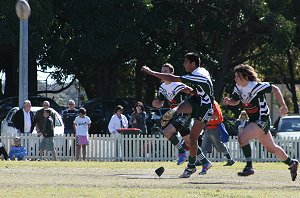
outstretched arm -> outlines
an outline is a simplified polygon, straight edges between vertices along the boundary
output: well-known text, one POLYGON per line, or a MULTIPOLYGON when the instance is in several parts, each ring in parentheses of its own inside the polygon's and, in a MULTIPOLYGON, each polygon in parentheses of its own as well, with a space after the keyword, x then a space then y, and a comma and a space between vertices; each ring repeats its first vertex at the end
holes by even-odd
POLYGON ((272 86, 272 92, 275 96, 276 99, 279 104, 280 108, 279 109, 279 114, 282 116, 286 115, 288 113, 288 109, 285 102, 281 92, 279 88, 277 86, 273 85, 272 86))
POLYGON ((223 100, 223 105, 235 106, 239 104, 240 102, 240 100, 235 100, 231 98, 227 97, 226 96, 223 100))
POLYGON ((162 80, 172 82, 181 82, 181 78, 178 76, 170 74, 163 73, 152 71, 149 67, 145 66, 143 66, 141 70, 142 71, 148 74, 149 75, 151 75, 162 80))

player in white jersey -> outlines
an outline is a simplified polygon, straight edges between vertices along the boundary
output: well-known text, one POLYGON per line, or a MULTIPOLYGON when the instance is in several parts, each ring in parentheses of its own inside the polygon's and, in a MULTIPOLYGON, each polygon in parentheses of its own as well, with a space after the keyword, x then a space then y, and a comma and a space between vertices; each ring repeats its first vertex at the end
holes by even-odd
MULTIPOLYGON (((162 127, 164 136, 178 149, 178 154, 177 165, 181 165, 185 161, 187 156, 186 154, 186 150, 189 150, 189 137, 190 131, 191 117, 187 114, 180 114, 171 124, 169 119, 166 123, 162 119, 162 127), (183 147, 176 135, 178 130, 184 140, 185 144, 183 147)), ((163 107, 163 106, 166 101, 171 109, 176 108, 180 102, 184 100, 193 89, 180 82, 172 82, 164 81, 159 88, 159 93, 157 98, 152 102, 152 107, 159 108, 163 107)), ((171 64, 167 63, 162 66, 161 71, 163 73, 167 73, 174 74, 174 68, 171 64)))

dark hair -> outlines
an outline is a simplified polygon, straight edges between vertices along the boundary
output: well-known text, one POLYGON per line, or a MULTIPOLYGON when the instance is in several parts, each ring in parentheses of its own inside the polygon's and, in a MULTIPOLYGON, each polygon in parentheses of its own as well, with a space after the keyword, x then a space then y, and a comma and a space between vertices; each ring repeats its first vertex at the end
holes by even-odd
POLYGON ((120 110, 123 110, 124 109, 123 106, 119 105, 117 105, 114 110, 115 114, 116 113, 120 110))
POLYGON ((144 111, 144 107, 142 102, 139 101, 135 104, 134 109, 135 114, 136 112, 136 107, 140 105, 141 106, 141 110, 144 111))
POLYGON ((195 62, 195 64, 198 68, 200 66, 201 60, 198 54, 199 53, 194 52, 190 52, 186 54, 185 55, 185 59, 187 59, 191 62, 189 63, 195 62))
POLYGON ((86 113, 86 109, 82 107, 81 107, 78 112, 79 113, 83 114, 84 116, 86 113))
POLYGON ((170 64, 170 63, 166 63, 161 67, 165 67, 169 68, 170 72, 173 73, 174 73, 174 69, 173 65, 170 64))
POLYGON ((246 64, 239 64, 241 65, 237 65, 234 69, 234 73, 238 73, 237 74, 242 76, 244 78, 250 81, 256 81, 256 82, 260 81, 256 72, 253 67, 250 66, 246 64))

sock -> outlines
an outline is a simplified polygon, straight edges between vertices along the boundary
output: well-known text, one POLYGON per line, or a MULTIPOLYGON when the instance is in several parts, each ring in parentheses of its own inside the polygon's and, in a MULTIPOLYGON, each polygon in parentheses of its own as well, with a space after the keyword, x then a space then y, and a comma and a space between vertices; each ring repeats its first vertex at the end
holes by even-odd
POLYGON ((190 149, 190 146, 189 148, 184 142, 183 148, 187 151, 191 150, 190 149))
POLYGON ((228 160, 231 160, 232 159, 229 153, 225 155, 228 160))
POLYGON ((246 159, 247 164, 246 167, 252 167, 252 161, 251 152, 251 148, 250 144, 248 144, 244 146, 243 145, 242 150, 246 159))
POLYGON ((293 160, 289 157, 288 156, 287 160, 283 161, 285 164, 290 165, 292 164, 293 160))
POLYGON ((202 162, 202 164, 207 164, 208 162, 208 161, 202 151, 200 147, 198 147, 197 154, 197 158, 196 156, 197 160, 198 160, 202 162))
POLYGON ((174 134, 169 140, 179 151, 179 153, 184 153, 185 151, 180 142, 179 141, 178 137, 174 134))
POLYGON ((193 157, 189 156, 188 163, 189 168, 190 167, 194 167, 195 165, 196 157, 193 157))

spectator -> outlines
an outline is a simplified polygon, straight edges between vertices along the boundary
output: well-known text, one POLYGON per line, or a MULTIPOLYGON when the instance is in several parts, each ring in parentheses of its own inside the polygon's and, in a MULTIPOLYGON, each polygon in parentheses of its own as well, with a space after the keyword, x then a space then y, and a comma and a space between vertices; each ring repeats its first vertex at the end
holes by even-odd
POLYGON ((86 145, 88 145, 88 131, 91 125, 91 121, 89 117, 87 116, 86 115, 86 109, 84 108, 80 108, 78 112, 79 114, 80 115, 76 117, 73 125, 76 132, 76 160, 79 160, 79 156, 81 153, 81 146, 82 148, 82 153, 83 159, 85 162, 86 158, 86 145))
POLYGON ((54 146, 54 131, 53 120, 50 115, 51 115, 51 111, 50 109, 46 109, 43 114, 44 116, 44 120, 43 131, 41 131, 41 133, 43 136, 43 138, 40 144, 40 160, 42 160, 44 150, 48 151, 52 151, 53 160, 56 161, 56 152, 54 146))
POLYGON ((69 108, 63 112, 62 119, 64 123, 64 134, 67 135, 67 134, 72 135, 73 133, 74 137, 76 133, 74 127, 73 128, 73 123, 75 119, 78 115, 78 109, 75 108, 75 101, 73 100, 69 100, 68 102, 68 106, 69 108))
POLYGON ((110 133, 114 135, 116 135, 118 134, 118 130, 122 128, 128 128, 128 121, 126 117, 122 114, 123 110, 123 107, 120 105, 118 105, 114 110, 115 114, 111 117, 108 127, 110 133))
POLYGON ((15 116, 14 114, 13 122, 17 130, 21 133, 26 133, 24 134, 32 133, 32 132, 34 128, 34 114, 31 110, 31 103, 29 100, 25 100, 24 102, 24 106, 16 112, 15 116))
POLYGON ((1 142, 0 145, 0 155, 4 155, 3 156, 5 160, 10 160, 10 159, 4 146, 1 142))
POLYGON ((143 106, 142 102, 138 102, 135 104, 134 111, 131 116, 129 123, 133 128, 137 128, 141 130, 143 134, 147 134, 146 117, 146 113, 143 106))
POLYGON ((24 146, 22 146, 20 142, 20 138, 15 136, 13 145, 11 145, 9 153, 9 158, 12 160, 25 160, 27 155, 27 152, 24 146))
MULTIPOLYGON (((122 114, 123 110, 123 107, 120 105, 118 105, 114 110, 115 114, 111 117, 108 127, 110 133, 115 136, 117 137, 120 136, 118 132, 118 130, 124 128, 128 128, 128 121, 126 117, 122 114)), ((116 137, 115 143, 116 153, 115 157, 117 158, 121 157, 119 156, 120 152, 120 146, 121 146, 118 139, 116 137)))
POLYGON ((249 122, 249 118, 245 110, 241 111, 241 112, 237 121, 238 133, 241 133, 242 131, 249 122))
POLYGON ((36 112, 34 119, 35 124, 37 133, 41 133, 43 131, 44 121, 45 117, 44 119, 44 110, 49 109, 51 110, 51 111, 51 115, 50 115, 53 121, 53 125, 55 128, 55 114, 51 109, 50 106, 50 105, 49 101, 44 101, 43 104, 43 108, 42 108, 36 112))
MULTIPOLYGON (((229 151, 227 147, 222 141, 220 137, 220 130, 218 126, 220 124, 223 122, 223 117, 221 109, 219 105, 215 100, 214 103, 213 110, 213 115, 210 120, 207 124, 203 137, 201 148, 204 154, 208 153, 212 153, 212 145, 215 146, 218 151, 223 153, 226 157, 227 159, 227 163, 223 166, 232 166, 235 162, 231 157, 229 151)), ((202 170, 199 174, 206 174, 206 170, 202 170)))

